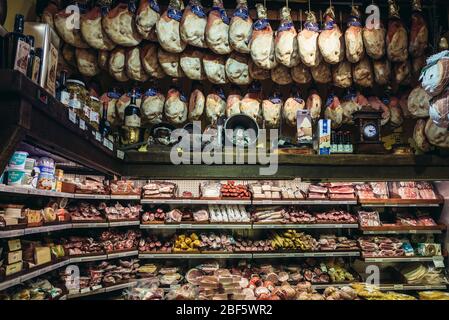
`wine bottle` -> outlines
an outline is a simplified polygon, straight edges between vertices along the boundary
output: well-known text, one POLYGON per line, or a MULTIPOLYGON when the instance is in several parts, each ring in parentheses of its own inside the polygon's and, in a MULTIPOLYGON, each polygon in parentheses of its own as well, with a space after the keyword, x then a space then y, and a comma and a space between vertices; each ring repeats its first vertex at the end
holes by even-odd
POLYGON ((31 79, 32 77, 34 60, 35 56, 35 47, 34 49, 35 44, 35 40, 34 36, 28 35, 27 34, 26 39, 27 43, 30 45, 30 49, 28 57, 27 76, 27 77, 31 79))
POLYGON ((103 138, 107 138, 110 135, 111 131, 111 125, 109 121, 108 120, 108 114, 107 116, 108 108, 108 104, 107 102, 103 102, 102 115, 100 122, 99 131, 103 138))
POLYGON ((63 70, 60 75, 59 86, 56 94, 58 101, 59 101, 66 106, 70 105, 69 104, 70 98, 70 94, 67 88, 67 71, 63 70))
POLYGON ((24 28, 24 15, 17 14, 15 18, 14 32, 9 33, 5 36, 4 41, 3 53, 2 66, 5 69, 10 69, 19 71, 25 75, 27 74, 28 63, 30 51, 30 46, 27 42, 26 36, 23 34, 24 28))
POLYGON ((131 93, 131 100, 130 104, 126 108, 124 114, 124 133, 122 141, 125 145, 137 144, 140 140, 141 113, 140 109, 137 105, 137 90, 133 89, 131 93))

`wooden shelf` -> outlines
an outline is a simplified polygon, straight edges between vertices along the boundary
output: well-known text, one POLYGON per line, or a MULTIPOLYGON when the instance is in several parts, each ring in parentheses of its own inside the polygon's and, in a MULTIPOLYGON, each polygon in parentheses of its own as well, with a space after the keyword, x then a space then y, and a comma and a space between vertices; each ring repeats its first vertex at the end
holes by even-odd
POLYGON ((360 230, 365 234, 440 234, 447 229, 446 225, 438 225, 436 226, 390 226, 368 227, 360 227, 360 230))

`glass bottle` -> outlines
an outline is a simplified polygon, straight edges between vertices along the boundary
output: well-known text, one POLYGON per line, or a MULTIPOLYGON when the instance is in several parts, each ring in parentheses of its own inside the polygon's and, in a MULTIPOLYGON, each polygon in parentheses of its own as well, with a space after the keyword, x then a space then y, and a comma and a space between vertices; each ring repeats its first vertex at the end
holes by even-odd
POLYGON ((70 94, 67 87, 67 71, 63 70, 60 74, 59 86, 56 93, 58 101, 59 101, 66 106, 70 105, 69 104, 70 98, 70 94))
POLYGON ((35 40, 34 36, 28 35, 27 34, 26 39, 27 43, 30 45, 30 49, 28 57, 27 76, 27 77, 31 79, 32 77, 34 60, 35 56, 35 50, 34 46, 35 44, 35 40))
POLYGON ((10 69, 17 70, 25 74, 27 71, 30 46, 27 42, 26 36, 23 34, 24 30, 24 22, 25 20, 23 15, 17 14, 15 18, 14 31, 6 35, 4 39, 3 55, 2 62, 2 67, 5 69, 10 69))
POLYGON ((107 107, 108 107, 108 103, 107 102, 103 102, 102 115, 100 122, 100 124, 99 131, 103 138, 107 138, 110 135, 111 131, 111 125, 109 121, 108 120, 108 115, 107 117, 108 112, 107 107))
POLYGON ((122 137, 122 141, 124 145, 130 145, 138 143, 140 139, 141 114, 140 109, 137 105, 137 92, 134 88, 131 93, 131 100, 130 104, 126 108, 124 114, 124 125, 123 127, 124 133, 122 137))

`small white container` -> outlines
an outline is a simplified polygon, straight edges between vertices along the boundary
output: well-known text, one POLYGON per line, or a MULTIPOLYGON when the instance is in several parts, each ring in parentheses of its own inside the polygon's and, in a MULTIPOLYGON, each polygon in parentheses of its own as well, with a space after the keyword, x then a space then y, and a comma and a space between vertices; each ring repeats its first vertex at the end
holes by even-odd
POLYGON ((29 154, 27 152, 21 151, 16 151, 10 159, 8 165, 8 169, 11 170, 24 170, 25 168, 27 158, 29 154))

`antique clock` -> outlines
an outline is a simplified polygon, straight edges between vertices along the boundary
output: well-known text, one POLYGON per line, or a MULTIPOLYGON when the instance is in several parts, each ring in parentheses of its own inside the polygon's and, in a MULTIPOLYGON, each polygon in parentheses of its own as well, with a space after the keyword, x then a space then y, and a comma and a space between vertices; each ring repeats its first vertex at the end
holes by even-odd
POLYGON ((370 107, 363 107, 362 109, 354 113, 353 116, 358 132, 356 136, 356 152, 359 153, 378 154, 382 154, 386 153, 386 149, 385 149, 381 140, 381 134, 380 130, 381 126, 382 112, 374 109, 370 107))

